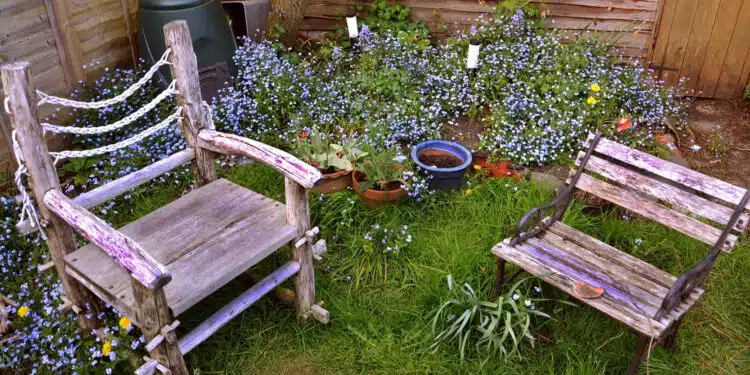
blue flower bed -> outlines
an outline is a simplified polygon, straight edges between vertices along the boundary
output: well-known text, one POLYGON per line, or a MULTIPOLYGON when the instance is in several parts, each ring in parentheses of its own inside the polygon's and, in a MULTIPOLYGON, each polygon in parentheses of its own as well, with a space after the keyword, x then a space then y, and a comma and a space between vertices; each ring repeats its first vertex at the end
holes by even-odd
MULTIPOLYGON (((687 102, 681 98, 679 89, 665 89, 638 63, 623 63, 612 54, 611 45, 595 38, 569 40, 540 26, 531 9, 501 10, 469 30, 439 43, 428 43, 416 33, 371 31, 363 25, 358 45, 327 41, 311 52, 293 53, 278 50, 273 43, 246 41, 235 56, 239 72, 234 85, 213 101, 212 108, 218 129, 288 148, 303 131, 319 131, 341 139, 356 139, 373 151, 412 146, 423 140, 440 137, 447 126, 454 126, 465 115, 483 119, 487 128, 478 147, 497 157, 528 165, 567 161, 575 155, 588 131, 600 129, 609 136, 642 148, 653 147, 655 134, 682 130, 687 102), (466 49, 471 38, 481 39, 480 65, 473 77, 465 69, 466 49), (621 133, 615 131, 615 122, 623 116, 631 120, 633 127, 621 133)), ((0 292, 18 303, 8 311, 13 317, 14 331, 0 338, 0 368, 13 367, 51 372, 110 373, 125 359, 123 354, 140 347, 144 339, 110 310, 100 316, 108 327, 94 337, 79 334, 73 314, 56 312, 60 304, 59 281, 50 273, 38 273, 37 266, 49 261, 46 248, 38 237, 20 238, 13 227, 19 210, 13 199, 0 197, 0 261, 0 292)), ((70 195, 94 188, 185 148, 184 139, 174 127, 136 145, 104 156, 64 164, 60 175, 70 195)), ((114 122, 146 104, 163 89, 152 81, 126 102, 103 111, 76 111, 75 126, 100 126, 114 122)), ((72 94, 81 100, 99 100, 117 95, 139 78, 141 70, 108 70, 102 78, 72 94)), ((87 149, 126 139, 167 117, 174 109, 174 101, 167 101, 132 125, 105 137, 74 137, 75 146, 87 149)), ((115 223, 133 213, 132 192, 96 208, 99 215, 115 223)), ((166 185, 188 190, 190 173, 187 167, 165 175, 138 191, 166 185)), ((406 170, 409 194, 417 198, 431 193, 425 182, 406 170)))

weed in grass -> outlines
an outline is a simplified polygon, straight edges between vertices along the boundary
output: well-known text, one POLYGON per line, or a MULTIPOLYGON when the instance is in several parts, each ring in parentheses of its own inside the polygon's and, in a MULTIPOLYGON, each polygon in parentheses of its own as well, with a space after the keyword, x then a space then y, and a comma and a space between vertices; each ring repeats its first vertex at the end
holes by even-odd
POLYGON ((433 316, 431 330, 434 340, 432 347, 436 351, 443 345, 457 345, 461 361, 465 360, 468 349, 476 352, 484 361, 491 356, 508 357, 506 356, 520 355, 519 348, 523 342, 534 343, 532 320, 536 323, 537 318, 551 318, 546 314, 536 309, 542 299, 534 296, 532 290, 541 294, 541 288, 536 286, 532 289, 527 285, 532 278, 523 279, 515 283, 505 294, 501 295, 494 301, 480 299, 474 290, 467 282, 455 288, 451 275, 447 275, 449 296, 433 316))

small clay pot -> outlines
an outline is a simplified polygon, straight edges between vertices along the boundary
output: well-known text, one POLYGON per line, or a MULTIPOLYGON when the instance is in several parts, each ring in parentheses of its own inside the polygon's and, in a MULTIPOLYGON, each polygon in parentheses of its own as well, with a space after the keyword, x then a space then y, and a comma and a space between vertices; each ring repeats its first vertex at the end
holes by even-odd
POLYGON ((325 195, 329 195, 339 191, 345 190, 352 185, 351 184, 352 179, 351 176, 352 171, 341 170, 331 173, 323 173, 323 181, 313 189, 325 195))
POLYGON ((354 171, 351 178, 352 186, 357 194, 361 197, 365 206, 371 209, 377 208, 383 205, 395 203, 396 202, 403 197, 408 195, 407 191, 402 187, 400 182, 396 181, 390 182, 388 185, 389 190, 385 190, 367 189, 363 192, 360 191, 360 186, 359 182, 364 180, 365 176, 360 171, 354 171))

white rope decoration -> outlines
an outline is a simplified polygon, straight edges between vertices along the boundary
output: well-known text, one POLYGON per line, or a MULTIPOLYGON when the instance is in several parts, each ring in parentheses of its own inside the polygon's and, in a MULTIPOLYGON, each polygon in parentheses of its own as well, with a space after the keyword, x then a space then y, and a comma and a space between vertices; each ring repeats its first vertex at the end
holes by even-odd
POLYGON ((123 101, 132 95, 154 76, 160 67, 171 64, 166 60, 172 49, 167 49, 158 61, 132 86, 115 97, 96 102, 83 102, 49 95, 39 90, 35 91, 41 99, 37 105, 50 104, 60 105, 62 106, 89 109, 98 109, 114 105, 123 101))
POLYGON ((23 183, 23 176, 29 176, 28 171, 25 165, 24 160, 17 137, 15 128, 12 132, 13 150, 17 163, 18 167, 15 172, 15 183, 20 194, 22 206, 19 222, 20 223, 24 222, 27 217, 32 227, 38 228, 42 238, 46 241, 47 237, 43 227, 40 222, 37 210, 23 183))
POLYGON ((72 158, 89 157, 108 153, 132 146, 133 144, 137 143, 159 131, 167 127, 176 120, 180 118, 182 108, 178 107, 174 113, 158 124, 132 137, 116 143, 89 150, 81 150, 54 152, 50 152, 50 155, 55 158, 55 164, 62 159, 72 158))
POLYGON ((163 91, 150 102, 136 111, 114 123, 105 126, 84 128, 72 126, 62 126, 46 123, 41 124, 45 130, 51 131, 55 133, 66 133, 84 135, 88 135, 101 134, 117 130, 131 123, 141 117, 154 108, 161 102, 169 96, 178 94, 180 92, 175 89, 176 81, 172 81, 168 88, 163 91))

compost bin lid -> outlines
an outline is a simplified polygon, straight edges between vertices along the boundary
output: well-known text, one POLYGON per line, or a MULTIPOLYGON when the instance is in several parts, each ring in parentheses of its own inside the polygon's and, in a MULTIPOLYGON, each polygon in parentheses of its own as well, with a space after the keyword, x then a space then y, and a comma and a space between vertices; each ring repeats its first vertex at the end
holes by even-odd
POLYGON ((210 1, 211 0, 140 0, 140 7, 145 9, 156 10, 174 10, 190 8, 197 6, 210 1))

